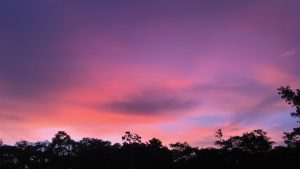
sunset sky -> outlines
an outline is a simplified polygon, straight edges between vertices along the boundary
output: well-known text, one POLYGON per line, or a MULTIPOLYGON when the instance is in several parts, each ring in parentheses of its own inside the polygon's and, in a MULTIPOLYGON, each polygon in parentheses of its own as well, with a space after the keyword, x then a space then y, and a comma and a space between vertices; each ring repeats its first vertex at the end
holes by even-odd
POLYGON ((297 125, 296 120, 288 114, 292 110, 277 94, 276 88, 288 84, 294 89, 300 87, 300 0, 295 0, 76 0, 0 0, 0 138, 7 144, 12 144, 21 139, 31 141, 50 140, 58 130, 65 130, 75 141, 85 137, 95 137, 114 142, 121 142, 121 136, 127 131, 140 134, 144 142, 155 136, 166 144, 178 141, 188 141, 191 145, 202 147, 213 146, 215 130, 222 128, 226 137, 261 128, 268 132, 272 139, 281 144, 284 131, 288 131, 297 125))

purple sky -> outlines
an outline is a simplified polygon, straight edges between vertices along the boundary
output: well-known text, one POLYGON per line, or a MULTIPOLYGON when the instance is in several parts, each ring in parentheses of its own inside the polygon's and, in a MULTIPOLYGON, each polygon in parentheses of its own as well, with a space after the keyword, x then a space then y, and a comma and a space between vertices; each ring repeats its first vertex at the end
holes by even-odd
POLYGON ((293 88, 300 88, 300 1, 296 0, 208 0, 80 0, 2 0, 0 5, 0 138, 6 143, 13 143, 21 139, 32 141, 49 139, 59 130, 65 130, 75 139, 86 137, 97 137, 119 142, 122 135, 128 130, 141 135, 144 141, 153 137, 158 137, 166 144, 177 141, 187 141, 193 145, 202 147, 213 145, 215 129, 222 128, 226 136, 233 135, 259 128, 266 130, 274 140, 280 143, 284 132, 297 125, 296 120, 288 116, 291 109, 277 94, 276 89, 284 85, 289 85, 293 88))

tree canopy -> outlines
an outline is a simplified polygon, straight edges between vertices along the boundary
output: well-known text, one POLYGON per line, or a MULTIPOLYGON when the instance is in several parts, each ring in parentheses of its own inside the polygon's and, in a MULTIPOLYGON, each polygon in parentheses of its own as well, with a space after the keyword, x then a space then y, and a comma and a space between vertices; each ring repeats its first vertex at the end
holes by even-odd
MULTIPOLYGON (((295 91, 290 88, 290 86, 285 86, 278 88, 278 94, 282 97, 280 98, 284 99, 288 104, 293 105, 291 106, 295 108, 295 111, 291 112, 291 116, 294 117, 300 118, 300 89, 296 89, 295 91)), ((282 138, 284 138, 284 142, 290 147, 299 147, 300 149, 300 126, 296 128, 293 128, 292 132, 287 132, 283 133, 286 135, 282 138)))
POLYGON ((214 143, 219 146, 223 149, 230 150, 236 149, 240 149, 243 151, 254 153, 259 152, 265 152, 271 150, 272 146, 275 142, 271 141, 270 142, 270 137, 267 136, 267 132, 264 131, 260 129, 255 130, 248 133, 248 132, 242 134, 242 136, 232 136, 226 140, 223 139, 223 134, 221 129, 218 129, 216 133, 217 141, 214 143))

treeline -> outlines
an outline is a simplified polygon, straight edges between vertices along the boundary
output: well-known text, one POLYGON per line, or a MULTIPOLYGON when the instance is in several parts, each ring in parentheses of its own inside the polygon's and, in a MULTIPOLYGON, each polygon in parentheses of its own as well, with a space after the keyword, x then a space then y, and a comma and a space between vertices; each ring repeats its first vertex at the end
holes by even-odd
MULTIPOLYGON (((169 147, 164 146, 159 139, 153 138, 145 143, 141 142, 140 136, 127 132, 123 137, 124 142, 121 144, 111 144, 111 142, 93 138, 84 138, 76 143, 67 133, 60 131, 54 136, 51 142, 46 141, 40 142, 30 143, 26 141, 19 141, 14 146, 4 145, 0 145, 0 169, 96 169, 100 168, 107 169, 194 169, 205 168, 210 169, 219 168, 230 169, 237 168, 241 169, 256 168, 276 168, 280 169, 299 168, 300 164, 300 147, 280 147, 272 148, 273 142, 269 141, 264 131, 260 130, 256 130, 248 133, 245 133, 241 136, 235 136, 225 140, 221 138, 215 142, 221 148, 207 148, 201 149, 191 146, 187 143, 178 143, 170 144, 169 147)), ((220 137, 220 130, 216 134, 220 137)))
MULTIPOLYGON (((224 139, 222 129, 217 130, 215 134, 216 138, 215 144, 219 148, 199 148, 190 146, 187 142, 182 143, 178 142, 167 146, 163 145, 159 139, 154 138, 146 142, 142 142, 140 135, 127 132, 122 136, 123 144, 113 144, 110 142, 95 138, 84 138, 79 141, 74 141, 68 134, 63 131, 59 131, 50 141, 43 141, 31 143, 23 140, 18 142, 14 145, 5 145, 0 140, 0 169, 202 169, 251 169, 249 168, 262 169, 268 168, 277 169, 296 169, 300 168, 300 128, 295 128, 290 132, 284 133, 284 140, 287 146, 282 146, 274 147, 274 143, 264 130, 259 129, 249 132, 244 133, 240 136, 234 136, 224 139)), ((278 88, 278 94, 297 110, 291 114, 294 117, 300 117, 300 90, 292 91, 288 85, 287 87, 278 88)))

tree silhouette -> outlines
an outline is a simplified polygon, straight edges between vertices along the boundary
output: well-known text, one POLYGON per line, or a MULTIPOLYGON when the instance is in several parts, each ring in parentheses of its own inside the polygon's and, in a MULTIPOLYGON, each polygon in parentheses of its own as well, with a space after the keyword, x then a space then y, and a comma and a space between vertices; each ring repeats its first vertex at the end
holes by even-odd
POLYGON ((49 158, 51 167, 56 167, 62 169, 66 169, 73 168, 74 163, 76 154, 75 154, 74 150, 75 146, 75 141, 71 139, 71 138, 66 132, 62 131, 58 131, 58 132, 52 139, 50 146, 51 153, 49 158))
POLYGON ((100 139, 92 138, 83 138, 83 139, 78 142, 80 143, 77 143, 76 151, 77 157, 78 155, 77 161, 80 161, 80 165, 77 165, 78 167, 87 169, 91 169, 96 168, 102 166, 100 167, 106 168, 104 167, 109 167, 111 164, 112 153, 111 142, 107 141, 104 141, 100 139))
POLYGON ((162 142, 158 139, 156 138, 152 138, 152 139, 148 141, 147 146, 148 146, 154 149, 159 149, 163 148, 162 142))
POLYGON ((267 136, 267 132, 266 132, 261 129, 257 129, 259 130, 255 130, 249 133, 244 133, 241 138, 241 142, 240 145, 245 151, 252 152, 265 152, 270 150, 275 142, 271 141, 270 142, 270 137, 267 136))
POLYGON ((270 137, 267 136, 267 132, 264 131, 260 129, 249 132, 243 133, 242 136, 231 136, 229 139, 225 140, 222 138, 223 134, 221 129, 220 129, 216 131, 216 135, 215 135, 218 140, 214 143, 224 149, 228 150, 239 149, 246 152, 254 153, 261 152, 265 152, 271 150, 272 146, 275 143, 272 141, 270 141, 270 137))
POLYGON ((284 142, 290 147, 300 147, 300 127, 296 128, 293 128, 293 131, 291 132, 284 132, 285 136, 282 138, 284 138, 284 142))
MULTIPOLYGON (((296 109, 294 112, 291 112, 291 116, 300 118, 300 89, 296 89, 296 91, 293 91, 289 86, 283 87, 285 86, 278 88, 278 93, 281 97, 283 99, 289 104, 296 109)), ((293 131, 283 133, 286 135, 282 138, 284 138, 284 142, 290 147, 300 147, 300 127, 296 128, 293 128, 293 131)))
POLYGON ((74 147, 74 140, 71 139, 71 138, 66 132, 62 131, 58 131, 58 133, 52 138, 52 142, 51 145, 53 153, 59 156, 65 156, 72 155, 73 153, 72 151, 74 147))
POLYGON ((218 129, 215 134, 215 136, 217 139, 214 144, 221 147, 222 148, 226 148, 224 147, 225 145, 224 144, 226 143, 224 139, 223 138, 223 134, 222 129, 218 129))
POLYGON ((285 87, 283 86, 277 89, 278 93, 281 97, 283 100, 284 98, 286 102, 296 108, 295 112, 291 112, 291 115, 294 117, 300 117, 300 89, 296 89, 296 91, 294 91, 289 87, 291 86, 287 86, 285 87))
POLYGON ((186 142, 183 143, 177 142, 173 144, 170 144, 171 149, 172 153, 173 151, 174 161, 178 161, 182 160, 187 161, 189 159, 194 157, 195 155, 196 148, 193 148, 186 142))
POLYGON ((140 136, 137 134, 132 134, 128 131, 126 131, 124 136, 122 136, 122 140, 125 141, 123 142, 129 144, 136 143, 140 144, 141 142, 141 136, 140 136))
POLYGON ((152 139, 148 141, 147 145, 147 149, 148 157, 149 168, 153 168, 160 169, 170 168, 172 161, 172 154, 166 146, 164 146, 160 140, 156 138, 152 138, 152 139))
MULTIPOLYGON (((278 169, 293 168, 297 168, 299 159, 299 150, 294 148, 278 147, 271 149, 272 143, 264 130, 255 130, 251 132, 247 132, 240 136, 234 136, 224 140, 222 130, 218 130, 215 135, 224 147, 220 149, 208 148, 199 149, 191 146, 186 142, 178 142, 171 144, 169 148, 163 145, 159 139, 154 138, 145 143, 141 143, 140 136, 133 140, 131 139, 122 145, 117 143, 113 145, 110 142, 95 138, 84 138, 79 141, 74 141, 67 133, 60 131, 53 137, 52 142, 44 141, 33 143, 22 140, 18 142, 13 146, 5 145, 0 145, 0 168, 7 169, 92 169, 96 168, 111 169, 137 169, 141 168, 146 169, 195 169, 202 168, 215 169, 219 168, 226 169, 237 169, 241 168, 245 169, 256 168, 260 169, 273 168, 278 169)), ((135 137, 136 134, 126 133, 126 136, 135 137)))

